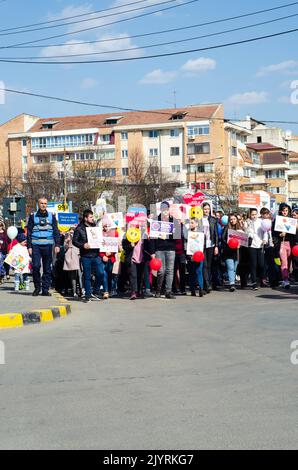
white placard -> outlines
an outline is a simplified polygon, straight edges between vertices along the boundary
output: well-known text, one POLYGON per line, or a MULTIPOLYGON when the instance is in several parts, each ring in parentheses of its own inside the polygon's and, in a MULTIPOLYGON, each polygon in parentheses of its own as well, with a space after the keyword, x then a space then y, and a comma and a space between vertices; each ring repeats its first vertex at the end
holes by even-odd
POLYGON ((101 246, 103 239, 102 232, 102 228, 100 227, 86 227, 86 228, 88 243, 91 249, 99 249, 100 245, 101 246))
POLYGON ((297 224, 297 220, 292 218, 280 216, 276 216, 275 226, 274 230, 278 232, 282 232, 291 234, 295 235, 296 234, 297 224))
POLYGON ((119 238, 117 237, 103 237, 103 239, 101 243, 99 248, 101 253, 117 253, 119 248, 119 238))
POLYGON ((188 234, 187 251, 187 255, 192 255, 198 251, 204 252, 204 243, 205 237, 204 233, 200 232, 189 231, 188 234))

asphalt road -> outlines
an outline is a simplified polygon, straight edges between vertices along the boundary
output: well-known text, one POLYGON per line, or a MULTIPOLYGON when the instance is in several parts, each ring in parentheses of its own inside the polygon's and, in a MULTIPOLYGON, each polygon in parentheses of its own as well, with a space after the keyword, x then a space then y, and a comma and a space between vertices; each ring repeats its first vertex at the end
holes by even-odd
POLYGON ((0 339, 6 344, 6 365, 0 365, 0 449, 281 449, 298 448, 298 422, 297 399, 298 367, 291 364, 291 342, 298 339, 298 294, 292 291, 287 293, 263 289, 256 292, 216 292, 204 298, 181 297, 174 301, 162 299, 101 301, 86 305, 73 302, 73 312, 68 318, 41 325, 28 326, 20 329, 0 331, 0 339))

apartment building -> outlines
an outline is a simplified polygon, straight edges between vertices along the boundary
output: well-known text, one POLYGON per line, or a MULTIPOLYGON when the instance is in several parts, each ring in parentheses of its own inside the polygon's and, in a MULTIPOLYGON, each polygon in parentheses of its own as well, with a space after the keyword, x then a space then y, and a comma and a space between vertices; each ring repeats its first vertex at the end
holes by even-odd
POLYGON ((13 138, 12 135, 25 135, 39 118, 37 117, 26 114, 22 114, 17 116, 0 126, 0 187, 11 187, 21 184, 24 176, 27 171, 29 150, 27 144, 27 138, 13 138))

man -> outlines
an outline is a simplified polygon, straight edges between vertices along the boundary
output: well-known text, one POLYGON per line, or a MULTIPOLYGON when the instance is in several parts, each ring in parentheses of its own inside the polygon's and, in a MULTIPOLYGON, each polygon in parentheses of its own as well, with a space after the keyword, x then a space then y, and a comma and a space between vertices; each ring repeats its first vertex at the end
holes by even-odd
POLYGON ((155 240, 155 253, 154 257, 161 259, 162 263, 162 267, 158 273, 157 278, 157 286, 156 297, 160 298, 164 280, 165 278, 166 298, 169 299, 176 299, 172 292, 172 287, 174 275, 174 271, 176 248, 176 241, 181 239, 181 225, 177 219, 173 219, 170 215, 169 203, 165 201, 161 203, 161 213, 157 219, 162 222, 174 223, 174 233, 168 235, 162 234, 159 238, 155 240))
POLYGON ((51 283, 51 269, 53 253, 53 246, 55 246, 55 254, 59 253, 60 249, 60 236, 55 215, 47 211, 47 199, 43 197, 38 200, 39 208, 37 212, 30 215, 27 228, 27 243, 30 256, 32 256, 34 291, 32 296, 38 296, 42 286, 42 296, 51 296, 49 290, 51 283), (42 283, 40 274, 41 262, 42 260, 43 270, 42 283))
POLYGON ((104 284, 104 266, 99 255, 99 248, 92 249, 88 243, 87 227, 96 227, 93 213, 90 209, 86 209, 83 213, 83 219, 74 232, 72 243, 75 246, 80 249, 80 253, 84 276, 85 298, 85 303, 90 302, 92 298, 98 301, 100 292, 100 286, 104 284), (92 269, 94 269, 96 280, 95 288, 93 294, 91 287, 91 275, 92 269))

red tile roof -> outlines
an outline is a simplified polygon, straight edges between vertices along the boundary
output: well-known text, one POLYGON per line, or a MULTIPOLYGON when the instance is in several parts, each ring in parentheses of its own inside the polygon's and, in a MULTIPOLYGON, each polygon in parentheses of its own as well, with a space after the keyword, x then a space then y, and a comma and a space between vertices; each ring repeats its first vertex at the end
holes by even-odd
MULTIPOLYGON (((175 109, 167 109, 132 112, 120 112, 116 114, 122 117, 117 125, 113 125, 112 127, 131 125, 162 124, 171 122, 175 123, 178 122, 197 121, 212 118, 221 105, 218 104, 207 104, 175 109), (183 119, 178 121, 170 120, 171 116, 180 113, 186 113, 183 119)), ((36 123, 30 130, 30 132, 40 132, 46 130, 42 128, 42 124, 51 121, 58 121, 58 123, 53 126, 53 131, 60 131, 81 129, 107 127, 111 127, 111 124, 105 124, 106 119, 115 116, 115 112, 108 114, 84 115, 76 116, 54 117, 39 119, 36 123)))
POLYGON ((247 143, 247 147, 256 151, 271 150, 279 150, 283 148, 281 147, 277 147, 269 143, 247 143))

